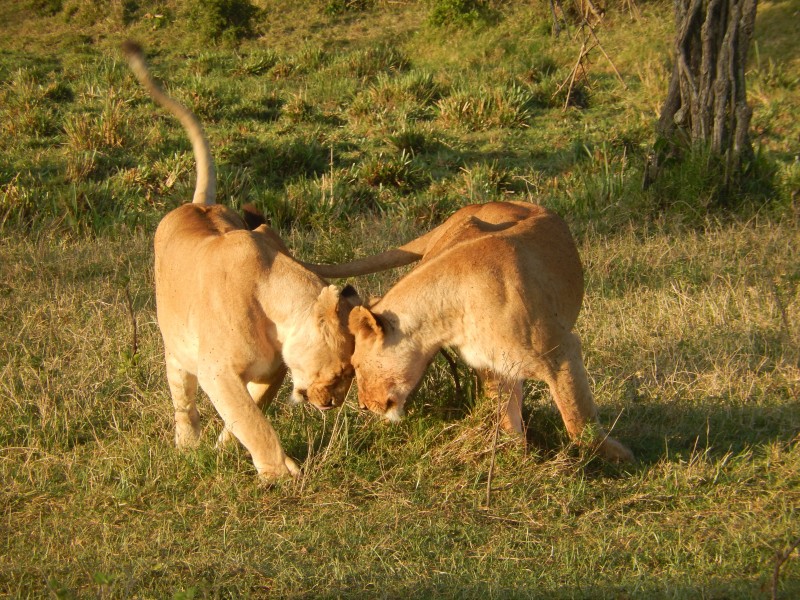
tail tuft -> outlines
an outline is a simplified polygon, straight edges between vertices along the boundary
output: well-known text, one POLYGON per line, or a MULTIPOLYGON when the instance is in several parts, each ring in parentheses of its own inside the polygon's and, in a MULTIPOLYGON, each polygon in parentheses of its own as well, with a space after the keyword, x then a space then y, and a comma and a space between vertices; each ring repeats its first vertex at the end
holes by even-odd
POLYGON ((143 50, 141 46, 136 42, 132 40, 125 40, 121 45, 122 52, 129 58, 139 58, 143 57, 143 50))

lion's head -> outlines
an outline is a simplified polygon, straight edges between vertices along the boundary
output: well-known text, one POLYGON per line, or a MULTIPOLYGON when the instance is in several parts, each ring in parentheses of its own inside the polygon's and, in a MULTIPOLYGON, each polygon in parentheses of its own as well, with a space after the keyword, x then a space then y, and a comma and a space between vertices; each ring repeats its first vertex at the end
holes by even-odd
POLYGON ((349 320, 350 331, 355 336, 355 349, 352 360, 357 380, 359 404, 361 408, 366 408, 390 421, 397 422, 403 417, 406 400, 420 379, 429 361, 423 350, 412 338, 402 335, 391 315, 375 313, 360 305, 351 312, 349 320))
POLYGON ((354 338, 347 326, 350 312, 361 303, 356 291, 349 285, 342 289, 331 285, 322 289, 311 313, 312 317, 304 325, 303 331, 291 337, 282 349, 284 361, 291 372, 293 381, 292 400, 299 403, 307 402, 322 410, 340 406, 344 401, 355 373, 350 361, 354 350, 354 338))

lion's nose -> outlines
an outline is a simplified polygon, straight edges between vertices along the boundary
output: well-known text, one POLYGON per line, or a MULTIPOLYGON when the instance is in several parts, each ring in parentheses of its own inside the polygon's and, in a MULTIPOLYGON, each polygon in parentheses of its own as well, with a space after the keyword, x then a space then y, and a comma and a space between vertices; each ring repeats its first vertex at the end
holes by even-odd
POLYGON ((301 389, 296 391, 299 395, 303 400, 303 401, 308 402, 308 394, 306 389, 301 389))

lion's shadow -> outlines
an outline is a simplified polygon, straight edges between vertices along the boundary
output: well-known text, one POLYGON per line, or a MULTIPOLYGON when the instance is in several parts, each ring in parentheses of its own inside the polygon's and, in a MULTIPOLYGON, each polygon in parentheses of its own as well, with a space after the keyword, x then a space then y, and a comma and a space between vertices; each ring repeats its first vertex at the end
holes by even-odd
MULTIPOLYGON (((728 454, 736 455, 775 443, 787 444, 797 440, 800 430, 796 416, 800 413, 800 400, 766 405, 745 404, 713 399, 702 402, 679 401, 667 402, 657 399, 629 402, 622 406, 599 406, 599 418, 604 427, 611 430, 611 435, 628 446, 633 452, 639 465, 648 466, 666 458, 688 460, 691 456, 702 453, 712 459, 719 459, 728 454)), ((556 453, 568 442, 561 418, 548 396, 532 405, 529 398, 525 403, 524 414, 528 447, 536 449, 545 455, 556 453)))
MULTIPOLYGON (((651 465, 667 457, 687 459, 699 451, 716 460, 730 453, 735 455, 774 443, 787 444, 798 440, 800 433, 800 399, 794 397, 753 400, 730 397, 712 397, 696 399, 679 398, 670 400, 636 394, 631 397, 598 407, 601 424, 634 452, 638 465, 651 465)), ((471 372, 459 364, 459 390, 455 389, 453 372, 428 379, 428 388, 414 395, 409 401, 418 403, 417 410, 449 423, 465 419, 475 411, 487 412, 486 400, 471 372), (441 401, 419 403, 421 398, 439 397, 441 401)), ((523 414, 528 448, 544 456, 552 456, 563 450, 569 442, 562 419, 544 384, 526 385, 523 414)), ((440 361, 439 369, 448 369, 445 361, 440 361)))

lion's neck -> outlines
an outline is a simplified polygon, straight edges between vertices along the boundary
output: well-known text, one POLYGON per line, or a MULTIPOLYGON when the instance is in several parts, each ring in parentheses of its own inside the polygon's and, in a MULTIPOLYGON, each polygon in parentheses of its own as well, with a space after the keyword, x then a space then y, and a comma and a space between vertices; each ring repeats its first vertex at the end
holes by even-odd
POLYGON ((271 266, 272 276, 266 279, 259 292, 261 303, 267 317, 275 323, 278 342, 282 345, 295 336, 308 336, 308 323, 313 322, 314 309, 320 293, 325 286, 321 279, 298 264, 292 259, 283 255, 278 255, 271 266))
POLYGON ((413 271, 411 276, 407 276, 391 289, 387 294, 375 307, 375 312, 393 313, 398 325, 405 335, 413 337, 426 354, 431 356, 444 346, 457 345, 460 338, 464 317, 463 305, 445 285, 429 281, 417 287, 413 271))

